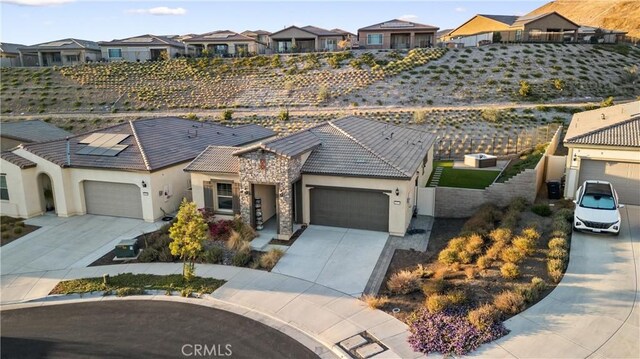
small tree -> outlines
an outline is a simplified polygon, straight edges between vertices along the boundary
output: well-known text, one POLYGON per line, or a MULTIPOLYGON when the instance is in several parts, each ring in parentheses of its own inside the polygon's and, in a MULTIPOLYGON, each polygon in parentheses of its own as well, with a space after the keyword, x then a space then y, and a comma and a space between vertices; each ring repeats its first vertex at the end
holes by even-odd
POLYGON ((523 80, 521 81, 520 82, 520 87, 518 92, 521 97, 529 97, 531 94, 531 87, 528 81, 523 80))
POLYGON ((565 82, 561 79, 557 78, 553 80, 553 85, 555 89, 559 91, 563 91, 563 90, 565 86, 565 82))
POLYGON ((208 227, 203 217, 201 212, 198 211, 194 202, 190 202, 184 199, 181 204, 177 216, 177 221, 173 224, 169 230, 169 235, 172 241, 169 245, 172 255, 180 257, 183 261, 183 276, 188 282, 195 274, 195 266, 194 262, 203 249, 202 243, 207 237, 207 231, 208 227))
POLYGON ((321 86, 318 91, 317 98, 318 101, 321 102, 326 102, 330 97, 330 93, 327 87, 323 86, 321 86))
POLYGON ((279 121, 284 122, 290 121, 289 120, 290 117, 288 109, 284 109, 280 111, 278 117, 279 121))
POLYGON ((226 110, 225 110, 221 113, 220 118, 221 122, 228 122, 232 120, 233 111, 228 109, 226 110))
POLYGON ((337 45, 338 45, 339 49, 344 50, 349 49, 351 46, 351 42, 350 38, 349 38, 339 41, 337 45))
POLYGON ((274 68, 281 68, 282 66, 281 60, 279 55, 275 54, 277 55, 273 55, 271 59, 271 67, 274 68))
POLYGON ((609 96, 609 97, 602 101, 600 105, 600 107, 609 107, 614 105, 614 98, 611 96, 609 96))

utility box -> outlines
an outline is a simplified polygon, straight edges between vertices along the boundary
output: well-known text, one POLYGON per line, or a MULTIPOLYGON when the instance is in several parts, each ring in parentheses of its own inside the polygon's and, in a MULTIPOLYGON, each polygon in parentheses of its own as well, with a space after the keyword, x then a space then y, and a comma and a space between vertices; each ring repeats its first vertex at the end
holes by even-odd
POLYGON ((548 199, 561 199, 562 195, 561 190, 561 182, 558 180, 551 180, 547 182, 548 199))
POLYGON ((126 239, 119 242, 115 247, 115 254, 117 258, 135 258, 138 254, 139 250, 138 245, 136 239, 126 239))

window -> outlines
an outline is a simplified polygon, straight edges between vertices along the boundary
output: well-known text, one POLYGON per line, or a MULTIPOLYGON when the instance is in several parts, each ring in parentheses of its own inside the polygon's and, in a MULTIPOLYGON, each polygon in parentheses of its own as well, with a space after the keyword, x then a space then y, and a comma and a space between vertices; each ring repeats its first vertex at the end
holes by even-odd
POLYGON ((108 57, 111 58, 122 58, 122 53, 121 49, 108 49, 108 57))
POLYGON ((79 62, 79 56, 77 55, 66 55, 66 61, 69 62, 79 62))
POLYGON ((217 209, 221 211, 233 211, 233 202, 232 183, 216 183, 217 197, 217 209))
POLYGON ((383 43, 383 35, 381 34, 367 34, 367 45, 382 45, 383 43))
POLYGON ((335 39, 327 39, 326 42, 326 49, 333 51, 334 50, 337 48, 337 40, 335 39))
POLYGON ((1 174, 0 177, 0 199, 3 200, 9 200, 9 194, 7 186, 6 177, 6 175, 5 174, 1 174))
POLYGON ((522 40, 522 30, 516 30, 515 37, 515 41, 518 42, 522 40))

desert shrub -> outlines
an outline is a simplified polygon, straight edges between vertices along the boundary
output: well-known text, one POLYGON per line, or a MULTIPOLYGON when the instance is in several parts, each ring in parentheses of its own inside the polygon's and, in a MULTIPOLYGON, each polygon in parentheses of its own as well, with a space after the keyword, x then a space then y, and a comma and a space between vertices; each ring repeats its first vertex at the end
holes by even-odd
POLYGON ((280 258, 284 255, 284 251, 280 249, 276 248, 271 248, 268 252, 261 255, 260 260, 260 267, 270 270, 276 265, 280 258))
POLYGON ((502 121, 504 117, 504 111, 500 109, 494 108, 486 108, 481 110, 481 115, 482 119, 488 122, 492 122, 494 123, 502 121))
POLYGON ((552 231, 559 231, 564 233, 567 234, 571 232, 571 223, 567 222, 563 217, 558 217, 554 219, 552 223, 552 231))
POLYGON ((519 84, 520 86, 518 90, 518 94, 522 97, 529 97, 531 94, 531 86, 528 81, 522 80, 521 80, 519 84))
POLYGON ((508 279, 515 279, 519 277, 520 276, 520 272, 519 268, 516 264, 512 263, 505 263, 500 267, 500 271, 503 278, 508 279))
POLYGON ((464 291, 460 290, 453 290, 455 291, 448 292, 446 295, 447 298, 452 305, 462 305, 466 303, 468 299, 467 295, 464 291))
POLYGON ((540 234, 535 227, 527 227, 521 231, 521 236, 531 240, 535 242, 536 241, 540 238, 540 234))
POLYGON ((509 243, 511 238, 512 234, 511 230, 507 228, 499 228, 492 230, 489 234, 489 238, 494 242, 509 243))
POLYGON ((251 252, 249 251, 240 251, 233 255, 232 260, 232 264, 235 266, 242 267, 247 265, 251 259, 251 252))
POLYGON ((229 122, 232 120, 233 112, 232 110, 227 109, 222 112, 220 116, 220 121, 223 122, 229 122))
POLYGON ((467 279, 474 279, 476 275, 476 271, 475 268, 471 267, 468 267, 464 269, 465 277, 466 275, 467 279))
POLYGON ((516 197, 511 200, 508 206, 508 210, 511 211, 516 211, 520 212, 524 210, 529 204, 528 200, 526 198, 522 197, 516 197))
POLYGON ((446 288, 446 284, 444 280, 441 278, 439 279, 434 279, 426 281, 422 286, 422 291, 426 298, 427 297, 428 297, 435 294, 442 294, 446 288))
POLYGON ((472 255, 476 255, 480 253, 484 244, 484 240, 483 240, 482 236, 481 236, 477 234, 473 234, 468 237, 468 238, 467 242, 465 246, 465 251, 471 254, 472 255))
POLYGON ((427 270, 422 264, 418 264, 416 268, 413 271, 415 275, 421 278, 429 278, 429 277, 433 276, 434 272, 430 270, 427 270))
POLYGON ((436 270, 433 276, 433 278, 438 279, 447 279, 451 275, 451 271, 450 268, 445 267, 441 267, 436 270))
POLYGON ((129 287, 124 287, 122 288, 118 288, 115 293, 117 297, 123 297, 133 295, 141 295, 145 294, 145 290, 141 288, 129 287))
POLYGON ((503 250, 507 245, 507 243, 503 242, 495 242, 486 252, 484 256, 489 259, 492 260, 496 260, 500 255, 503 250))
POLYGON ((388 303, 389 302, 389 298, 385 296, 378 296, 366 294, 361 297, 361 300, 365 302, 369 308, 374 309, 378 309, 382 307, 388 303))
POLYGON ((145 248, 140 254, 138 258, 138 261, 145 263, 152 262, 156 260, 157 260, 158 256, 158 250, 157 250, 153 248, 145 248))
POLYGON ((543 217, 547 217, 551 215, 552 213, 551 209, 548 204, 536 204, 531 207, 531 211, 536 214, 543 217))
POLYGON ((478 330, 468 319, 464 308, 448 309, 442 312, 432 313, 426 308, 413 313, 409 320, 409 329, 410 333, 408 341, 413 350, 425 354, 436 352, 446 355, 454 354, 458 356, 464 355, 476 349, 482 344, 498 339, 508 333, 503 324, 497 321, 482 330, 478 330))
POLYGON ((213 247, 203 252, 202 252, 200 256, 201 260, 205 263, 209 263, 214 264, 219 263, 222 261, 223 257, 223 252, 222 248, 218 247, 213 247))
POLYGON ((14 227, 13 232, 13 233, 18 235, 23 233, 23 228, 21 227, 14 227))
POLYGON ((466 264, 467 264, 471 263, 473 259, 473 255, 467 251, 465 250, 461 251, 457 254, 457 255, 459 263, 466 264))
POLYGON ((423 110, 416 110, 413 115, 413 120, 415 124, 423 124, 426 122, 427 116, 427 112, 423 110))
POLYGON ((511 247, 504 248, 500 254, 500 258, 505 262, 512 263, 516 264, 520 262, 524 259, 524 253, 520 250, 513 246, 509 246, 511 247))
POLYGON ((4 232, 8 230, 9 228, 10 227, 6 224, 2 224, 1 226, 0 224, 0 232, 4 232))
POLYGON ((561 248, 553 248, 555 249, 550 249, 547 255, 548 258, 553 259, 558 259, 564 261, 568 260, 568 253, 565 249, 561 248))
POLYGON ((519 211, 511 210, 507 210, 507 211, 504 215, 501 220, 501 226, 502 228, 513 229, 516 227, 520 218, 520 213, 519 211))
POLYGON ((288 109, 284 109, 280 111, 278 115, 278 120, 281 122, 285 122, 289 121, 290 117, 288 109))
POLYGON ((497 309, 504 313, 509 314, 517 314, 524 309, 525 302, 525 298, 520 294, 514 291, 503 291, 494 298, 494 304, 497 309))
POLYGON ((614 105, 614 98, 611 96, 609 96, 609 97, 605 99, 601 102, 600 107, 609 107, 614 105))
POLYGON ((562 237, 557 237, 550 239, 548 243, 548 248, 552 250, 555 249, 568 249, 568 244, 566 239, 562 237))
POLYGON ((237 250, 241 247, 243 242, 245 242, 245 241, 240 234, 236 230, 232 229, 230 232, 230 234, 226 244, 228 249, 231 250, 237 250))
POLYGON ((475 328, 479 330, 483 330, 494 325, 495 323, 499 322, 501 314, 499 310, 494 306, 490 304, 485 304, 481 306, 468 312, 467 317, 469 321, 475 328))
POLYGON ((232 220, 220 220, 209 224, 209 232, 212 239, 217 240, 228 240, 231 233, 231 228, 232 220))
POLYGON ((574 211, 571 209, 567 208, 563 208, 558 210, 557 210, 555 214, 554 215, 554 219, 559 218, 563 218, 568 222, 572 222, 574 217, 574 211))
POLYGON ((521 251, 522 252, 526 255, 532 255, 535 251, 536 244, 534 240, 530 238, 523 236, 518 236, 514 238, 512 242, 514 247, 521 251))
POLYGON ((450 307, 451 304, 446 295, 442 294, 435 294, 428 297, 425 302, 425 306, 429 312, 434 313, 440 312, 450 307))
POLYGON ((23 228, 25 227, 25 223, 22 221, 18 221, 16 222, 15 222, 14 226, 19 227, 23 227, 23 228))
POLYGON ((406 270, 401 270, 401 271, 394 273, 387 282, 387 287, 392 293, 397 294, 407 294, 415 291, 419 289, 420 285, 420 278, 414 272, 406 270))
POLYGON ((459 261, 458 254, 454 249, 446 248, 440 252, 438 256, 438 261, 444 264, 449 265, 459 261))
POLYGON ((159 250, 158 251, 158 261, 163 262, 172 262, 174 261, 174 257, 171 252, 171 249, 168 247, 164 247, 159 250))
POLYGON ((478 258, 476 263, 479 269, 484 270, 482 269, 486 269, 490 267, 492 263, 492 259, 489 257, 485 255, 478 258))
POLYGON ((546 282, 542 279, 538 277, 533 277, 530 284, 525 286, 521 286, 519 290, 520 292, 528 303, 532 303, 536 302, 542 293, 546 290, 547 286, 546 282))
POLYGON ((476 233, 481 235, 485 235, 494 229, 495 222, 501 217, 500 211, 493 204, 487 204, 480 207, 474 214, 463 226, 461 234, 472 234, 476 233))
POLYGON ((330 93, 327 87, 326 86, 322 86, 318 89, 317 98, 318 102, 326 102, 330 97, 330 93))
POLYGON ((248 224, 244 222, 240 216, 236 216, 232 221, 232 225, 233 229, 239 233, 243 240, 250 241, 257 237, 256 231, 248 224))
POLYGON ((553 281, 557 283, 562 276, 562 274, 565 268, 565 263, 563 260, 559 259, 549 259, 547 262, 547 267, 548 273, 550 277, 553 281))

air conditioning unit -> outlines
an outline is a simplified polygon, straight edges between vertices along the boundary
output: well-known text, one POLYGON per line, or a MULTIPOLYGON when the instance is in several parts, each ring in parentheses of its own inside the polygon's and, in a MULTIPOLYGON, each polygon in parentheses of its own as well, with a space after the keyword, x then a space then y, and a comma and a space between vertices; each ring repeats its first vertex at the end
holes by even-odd
POLYGON ((115 252, 116 258, 120 259, 129 258, 136 258, 139 252, 138 244, 136 239, 126 239, 120 241, 115 247, 115 252))

